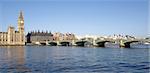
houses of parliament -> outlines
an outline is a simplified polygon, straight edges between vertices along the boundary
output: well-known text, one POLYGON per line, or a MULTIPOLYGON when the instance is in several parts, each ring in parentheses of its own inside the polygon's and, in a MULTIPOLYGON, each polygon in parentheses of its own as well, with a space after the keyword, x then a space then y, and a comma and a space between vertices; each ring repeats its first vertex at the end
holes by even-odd
POLYGON ((14 27, 10 26, 8 27, 7 32, 0 32, 0 45, 25 45, 25 38, 24 25, 24 19, 22 11, 21 10, 18 18, 18 30, 16 31, 14 27))

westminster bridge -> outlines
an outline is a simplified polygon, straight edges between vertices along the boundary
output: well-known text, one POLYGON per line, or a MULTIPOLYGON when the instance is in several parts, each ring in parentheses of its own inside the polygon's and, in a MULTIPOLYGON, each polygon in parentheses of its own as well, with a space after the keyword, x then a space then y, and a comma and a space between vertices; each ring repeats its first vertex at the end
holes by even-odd
POLYGON ((139 42, 146 43, 150 43, 150 40, 148 39, 119 39, 105 38, 100 38, 102 37, 98 38, 93 38, 86 37, 76 40, 64 40, 50 41, 45 41, 31 42, 35 45, 43 45, 58 46, 82 46, 83 47, 88 46, 86 47, 90 46, 103 47, 105 47, 105 44, 108 43, 118 44, 120 47, 130 48, 130 44, 132 43, 139 42))

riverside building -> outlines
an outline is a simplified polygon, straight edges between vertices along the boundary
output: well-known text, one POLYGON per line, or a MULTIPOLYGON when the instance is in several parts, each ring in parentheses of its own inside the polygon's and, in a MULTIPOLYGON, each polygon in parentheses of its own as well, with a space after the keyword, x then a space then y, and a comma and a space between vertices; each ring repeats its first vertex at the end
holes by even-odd
POLYGON ((43 32, 37 31, 39 32, 33 31, 31 32, 30 32, 26 35, 26 39, 27 43, 25 44, 30 45, 55 45, 53 44, 57 45, 61 45, 62 43, 66 43, 66 42, 71 44, 75 39, 76 39, 74 34, 70 33, 65 33, 65 34, 57 32, 58 33, 53 33, 53 34, 50 32, 45 32, 41 31, 43 32))
POLYGON ((71 33, 63 33, 65 34, 57 32, 53 34, 53 37, 55 41, 69 41, 76 40, 75 34, 71 33))
POLYGON ((25 41, 24 30, 24 19, 22 11, 21 10, 18 18, 18 31, 15 31, 15 27, 9 26, 7 32, 0 32, 0 45, 25 45, 25 41))
POLYGON ((26 36, 27 43, 33 43, 40 42, 53 41, 53 34, 50 32, 45 32, 41 31, 43 32, 37 31, 39 32, 34 31, 36 32, 32 31, 34 32, 29 32, 26 36))

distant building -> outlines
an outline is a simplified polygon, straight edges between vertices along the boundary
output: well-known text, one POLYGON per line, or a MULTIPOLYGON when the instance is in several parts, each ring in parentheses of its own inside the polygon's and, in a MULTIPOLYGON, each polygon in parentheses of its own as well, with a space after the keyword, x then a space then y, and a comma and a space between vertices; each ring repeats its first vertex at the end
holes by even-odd
POLYGON ((25 41, 24 30, 24 20, 23 15, 21 10, 19 17, 18 18, 18 31, 15 31, 15 28, 11 26, 9 26, 7 32, 0 32, 0 45, 25 45, 25 41))
POLYGON ((47 33, 49 32, 41 32, 37 31, 39 32, 30 32, 26 35, 26 39, 27 43, 37 42, 46 41, 57 41, 70 40, 75 40, 75 35, 71 33, 64 33, 66 34, 60 33, 56 33, 52 34, 51 32, 47 33))
POLYGON ((54 33, 53 36, 55 41, 69 41, 76 40, 76 38, 74 34, 72 33, 63 33, 65 34, 61 33, 54 33))
POLYGON ((39 32, 30 32, 26 35, 26 39, 27 43, 33 43, 40 42, 43 41, 41 42, 45 41, 43 42, 48 41, 53 41, 53 35, 50 31, 49 33, 47 32, 41 32, 37 31, 39 32))

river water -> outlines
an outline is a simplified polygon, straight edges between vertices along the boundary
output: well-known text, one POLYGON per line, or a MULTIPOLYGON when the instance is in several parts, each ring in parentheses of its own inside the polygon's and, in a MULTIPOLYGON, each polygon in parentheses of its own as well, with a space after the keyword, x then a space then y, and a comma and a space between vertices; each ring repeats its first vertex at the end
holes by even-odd
POLYGON ((7 46, 4 47, 0 47, 0 73, 149 73, 150 67, 150 62, 149 58, 150 58, 149 54, 150 50, 148 49, 139 49, 119 48, 97 48, 77 47, 60 47, 40 46, 7 46))

